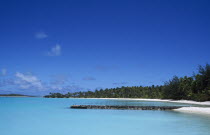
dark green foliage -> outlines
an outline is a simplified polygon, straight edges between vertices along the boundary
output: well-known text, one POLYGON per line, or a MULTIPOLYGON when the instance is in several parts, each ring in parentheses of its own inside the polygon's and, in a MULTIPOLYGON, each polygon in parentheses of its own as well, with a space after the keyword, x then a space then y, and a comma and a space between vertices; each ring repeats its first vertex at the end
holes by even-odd
POLYGON ((49 98, 65 98, 65 95, 64 95, 60 93, 50 93, 50 95, 47 95, 44 97, 49 98))
POLYGON ((167 99, 171 99, 178 100, 182 99, 200 101, 210 101, 210 65, 206 64, 204 67, 200 66, 199 65, 198 74, 194 75, 190 77, 185 76, 180 78, 176 76, 175 76, 170 80, 163 85, 161 86, 153 86, 155 85, 145 87, 141 86, 126 87, 105 89, 95 90, 94 92, 90 91, 84 92, 79 92, 63 94, 57 93, 49 93, 51 94, 44 97, 51 98, 64 98, 75 97, 82 98, 80 97, 87 98, 150 98, 167 99))
POLYGON ((20 94, 0 94, 0 96, 18 96, 16 97, 21 96, 29 97, 33 97, 35 96, 31 96, 20 94))

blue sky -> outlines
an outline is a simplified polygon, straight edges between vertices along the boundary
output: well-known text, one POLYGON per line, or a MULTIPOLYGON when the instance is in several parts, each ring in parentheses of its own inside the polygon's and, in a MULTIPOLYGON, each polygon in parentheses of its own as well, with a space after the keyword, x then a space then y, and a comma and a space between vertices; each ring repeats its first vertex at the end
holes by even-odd
POLYGON ((51 92, 71 92, 83 90, 94 90, 97 88, 106 88, 126 86, 152 85, 150 84, 160 85, 175 75, 179 76, 192 75, 192 72, 197 70, 197 65, 203 65, 210 62, 210 2, 207 0, 128 0, 94 0, 38 0, 34 1, 22 0, 2 0, 0 3, 0 65, 0 93, 19 93, 35 95, 42 95, 51 92))

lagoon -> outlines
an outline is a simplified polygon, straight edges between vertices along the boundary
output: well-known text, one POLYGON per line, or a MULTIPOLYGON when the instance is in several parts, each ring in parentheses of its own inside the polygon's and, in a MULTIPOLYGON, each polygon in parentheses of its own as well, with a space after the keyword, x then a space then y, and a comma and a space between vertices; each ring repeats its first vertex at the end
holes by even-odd
POLYGON ((71 105, 81 104, 85 105, 120 105, 159 106, 186 106, 187 104, 160 102, 138 101, 95 99, 78 99, 66 98, 58 99, 48 98, 16 97, 0 97, 0 131, 1 135, 71 135, 69 134, 76 135, 188 135, 210 135, 210 119, 209 115, 192 114, 173 111, 152 111, 130 110, 91 110, 69 109, 71 105))

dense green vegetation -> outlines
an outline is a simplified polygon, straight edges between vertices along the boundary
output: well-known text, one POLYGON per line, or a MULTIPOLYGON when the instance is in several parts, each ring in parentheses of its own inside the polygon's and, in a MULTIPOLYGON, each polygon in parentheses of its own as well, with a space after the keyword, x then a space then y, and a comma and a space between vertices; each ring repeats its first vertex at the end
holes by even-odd
POLYGON ((24 96, 31 97, 33 96, 29 96, 20 94, 0 94, 0 96, 18 96, 16 97, 20 96, 24 96))
POLYGON ((44 97, 49 98, 67 98, 71 97, 84 98, 150 98, 167 99, 171 99, 178 100, 182 99, 200 101, 210 101, 210 65, 206 64, 205 66, 199 66, 198 73, 190 77, 187 76, 181 77, 174 76, 172 79, 164 83, 164 85, 158 86, 159 85, 155 86, 154 85, 145 87, 141 86, 125 87, 118 88, 102 89, 93 91, 79 92, 63 94, 59 93, 49 93, 51 94, 44 97))

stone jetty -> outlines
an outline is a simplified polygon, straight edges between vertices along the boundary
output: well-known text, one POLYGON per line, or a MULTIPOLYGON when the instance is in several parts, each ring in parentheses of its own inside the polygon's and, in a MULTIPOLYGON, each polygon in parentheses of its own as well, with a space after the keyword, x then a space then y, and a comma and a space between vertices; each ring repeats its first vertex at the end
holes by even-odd
POLYGON ((101 105, 73 105, 69 108, 76 109, 111 109, 126 110, 169 110, 178 109, 184 106, 117 106, 101 105))

